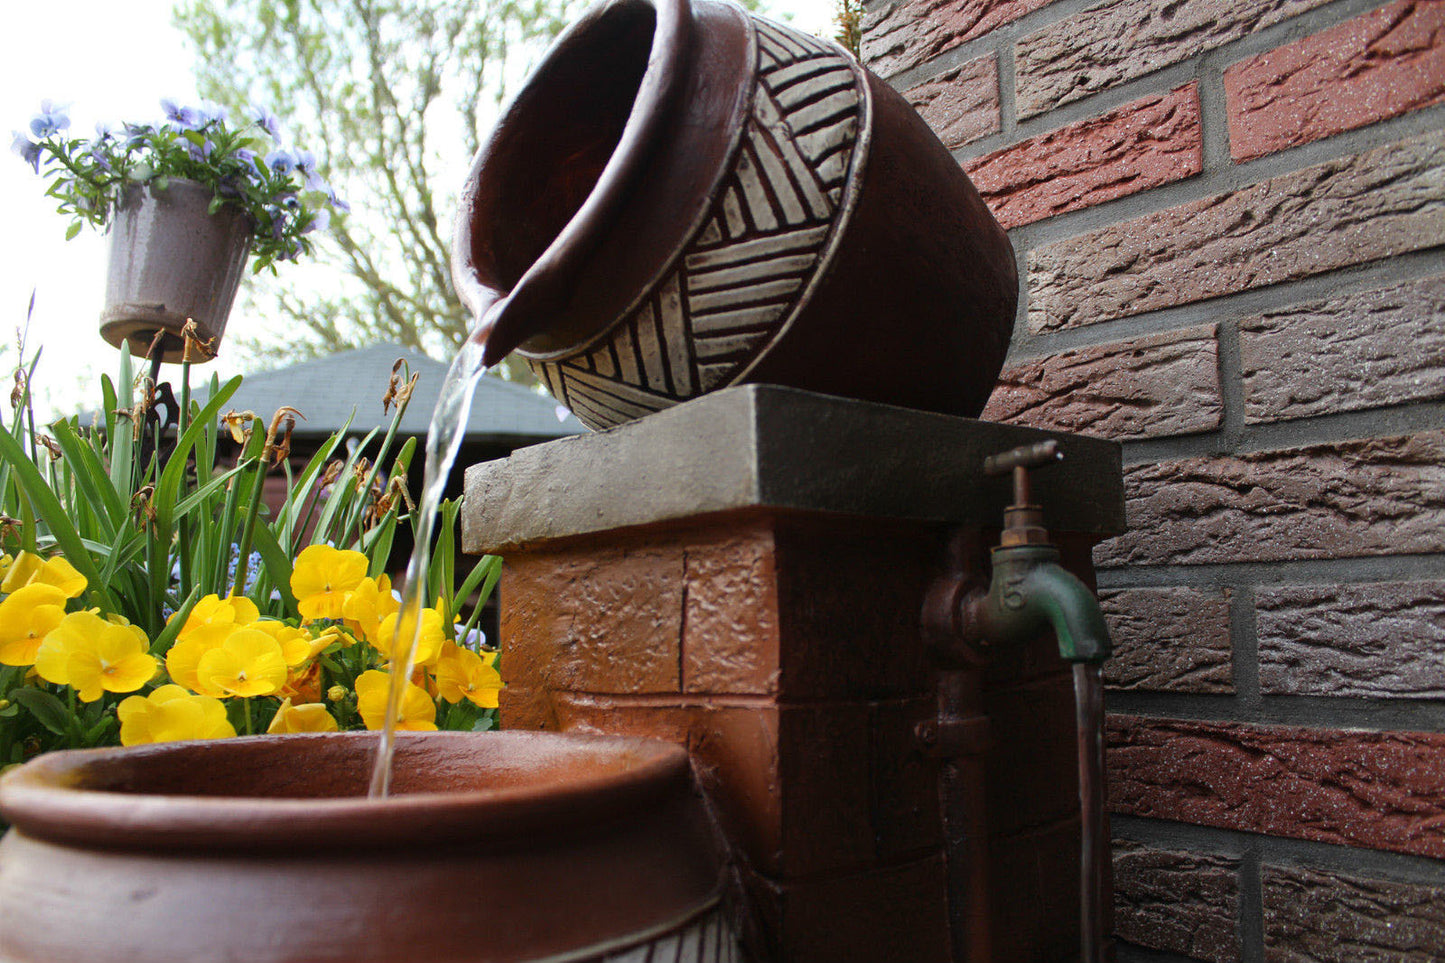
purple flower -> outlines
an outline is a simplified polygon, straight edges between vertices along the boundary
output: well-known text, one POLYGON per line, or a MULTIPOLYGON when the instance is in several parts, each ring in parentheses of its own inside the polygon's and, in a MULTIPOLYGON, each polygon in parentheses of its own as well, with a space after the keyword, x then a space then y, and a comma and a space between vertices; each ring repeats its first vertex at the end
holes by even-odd
POLYGON ((214 143, 208 139, 199 144, 186 140, 186 148, 191 157, 197 160, 203 161, 208 158, 214 149, 214 143))
POLYGON ((253 104, 247 108, 247 115, 264 131, 275 141, 279 142, 281 138, 281 125, 279 119, 266 107, 253 104))
POLYGON ((338 196, 333 188, 328 193, 328 200, 334 209, 344 212, 351 212, 351 205, 338 196))
POLYGON ((122 128, 126 136, 125 147, 128 151, 140 145, 143 141, 146 128, 141 125, 131 124, 133 123, 123 123, 122 128))
POLYGON ((95 126, 96 133, 99 140, 104 141, 113 137, 115 133, 114 127, 106 121, 96 121, 95 126))
POLYGON ((203 101, 198 109, 202 126, 213 123, 224 123, 228 118, 228 110, 223 106, 210 101, 203 101))
POLYGON ((297 168, 297 158, 291 152, 284 149, 278 149, 267 154, 265 158, 265 164, 272 170, 281 175, 288 175, 297 168))
POLYGON ((324 190, 326 186, 325 182, 320 176, 317 169, 317 159, 312 152, 305 150, 298 150, 295 155, 296 159, 296 170, 304 176, 307 188, 313 190, 324 190))
POLYGON ((257 156, 255 152, 247 148, 237 148, 233 153, 233 157, 239 162, 244 165, 253 165, 257 156))
POLYGON ((90 156, 93 162, 102 169, 108 172, 113 170, 111 163, 106 153, 98 147, 93 147, 90 152, 90 156))
POLYGON ((308 234, 317 231, 324 231, 329 227, 331 216, 329 211, 324 209, 320 209, 315 211, 311 218, 301 232, 303 234, 308 234))
POLYGON ((12 150, 34 169, 36 173, 39 173, 41 158, 41 149, 39 145, 33 142, 21 132, 15 131, 13 135, 12 150))
POLYGON ((175 101, 168 99, 162 99, 160 103, 167 120, 186 130, 196 129, 203 125, 204 121, 200 112, 197 108, 178 105, 175 101))
POLYGON ((44 99, 41 105, 41 111, 31 119, 30 129, 36 138, 44 138, 65 130, 70 126, 70 118, 66 112, 67 106, 54 104, 50 99, 44 99))

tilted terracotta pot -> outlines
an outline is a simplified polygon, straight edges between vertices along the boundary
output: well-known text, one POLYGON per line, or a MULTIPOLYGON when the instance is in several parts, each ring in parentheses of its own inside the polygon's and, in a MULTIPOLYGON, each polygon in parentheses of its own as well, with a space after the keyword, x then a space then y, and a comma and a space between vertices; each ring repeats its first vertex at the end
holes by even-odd
POLYGON ((720 866, 683 749, 659 741, 522 732, 476 733, 401 733, 391 798, 364 799, 376 734, 357 733, 254 738, 56 753, 38 758, 0 780, 0 812, 14 827, 0 842, 0 959, 8 963, 251 961, 456 961, 589 960, 725 963, 736 956, 718 905, 720 866))
POLYGON ((769 383, 967 416, 981 411, 1004 360, 1018 297, 1012 246, 963 172, 907 101, 836 46, 714 0, 606 0, 565 32, 500 120, 464 185, 452 271, 458 290, 480 319, 473 336, 484 340, 488 365, 516 348, 557 397, 593 428, 614 425, 714 389, 744 382, 769 383))
POLYGON ((245 213, 227 205, 209 214, 213 191, 198 182, 172 178, 164 190, 139 185, 129 188, 120 201, 112 228, 105 302, 99 332, 107 342, 143 358, 157 331, 166 331, 164 362, 183 361, 182 329, 188 319, 196 322, 202 340, 222 338, 244 269, 253 228, 245 213))

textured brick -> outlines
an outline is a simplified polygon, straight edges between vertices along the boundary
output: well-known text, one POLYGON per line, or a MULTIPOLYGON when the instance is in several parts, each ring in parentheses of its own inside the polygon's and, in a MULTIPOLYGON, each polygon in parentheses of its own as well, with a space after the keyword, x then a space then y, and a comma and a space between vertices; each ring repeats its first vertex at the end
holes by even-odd
POLYGON ((931 127, 945 146, 952 150, 999 130, 1001 125, 997 57, 991 54, 974 60, 904 91, 904 95, 931 127))
POLYGON ((1109 0, 1020 39, 1016 45, 1018 111, 1022 118, 1035 115, 1197 55, 1318 6, 1328 0, 1180 0, 1170 4, 1142 0, 1109 0))
POLYGON ((1239 325, 1245 421, 1256 423, 1445 398, 1445 274, 1392 287, 1314 301, 1242 320, 1239 325))
POLYGON ((691 692, 768 694, 778 691, 780 639, 778 635, 777 582, 773 553, 775 545, 769 525, 738 526, 732 534, 691 539, 685 551, 686 590, 683 629, 683 690, 691 692))
POLYGON ((680 688, 680 646, 683 612, 683 552, 674 548, 593 547, 590 551, 519 556, 509 560, 503 577, 501 634, 507 682, 526 688, 574 688, 600 692, 677 692, 680 688))
POLYGON ((1258 591, 1256 599, 1261 691, 1270 694, 1343 696, 1381 698, 1445 698, 1445 581, 1412 582, 1286 587, 1258 591))
POLYGON ((1239 892, 1236 860, 1207 854, 1154 849, 1125 840, 1115 840, 1113 859, 1115 938, 1147 948, 1170 952, 1213 963, 1233 963, 1241 958, 1238 930, 1239 892))
POLYGON ((1445 959, 1445 888, 1301 868, 1264 865, 1262 874, 1265 958, 1270 963, 1354 963, 1366 960, 1420 963, 1445 959))
POLYGON ((864 63, 879 76, 886 78, 923 63, 939 54, 1048 4, 1052 0, 901 0, 866 14, 863 25, 862 55, 864 63))
POLYGON ((1121 439, 1188 434, 1214 430, 1219 426, 1223 412, 1220 394, 1216 325, 1207 325, 1128 341, 1080 349, 1006 367, 982 415, 984 419, 1121 439))
POLYGON ((1100 599, 1114 646, 1113 654, 1104 666, 1104 680, 1110 688, 1118 690, 1185 692, 1205 694, 1225 694, 1234 692, 1228 594, 1220 590, 1207 591, 1189 588, 1166 588, 1158 589, 1133 589, 1102 593, 1100 599))
POLYGON ((1231 66, 1224 74, 1232 158, 1239 162, 1374 123, 1445 100, 1445 3, 1440 0, 1401 0, 1306 38, 1231 66))
POLYGON ((1030 254, 1029 286, 1029 329, 1043 332, 1109 320, 1299 278, 1445 243, 1445 132, 1437 132, 1275 177, 1236 191, 1210 197, 1052 244, 1030 254))
POLYGON ((1276 561, 1445 551, 1445 432, 1437 431, 1408 436, 1347 441, 1309 447, 1186 459, 1131 467, 1125 473, 1127 533, 1102 543, 1095 553, 1096 565, 1111 567, 1128 564, 1204 564, 1247 561, 1276 561))
POLYGON ((1189 84, 1164 95, 1145 98, 1100 116, 1013 145, 968 163, 965 168, 1000 223, 1007 229, 1108 201, 1191 176, 1202 170, 1201 122, 1197 84, 1189 84))
POLYGON ((1242 831, 1445 858, 1445 734, 1328 730, 1116 716, 1108 722, 1108 777, 1112 812, 1242 831))

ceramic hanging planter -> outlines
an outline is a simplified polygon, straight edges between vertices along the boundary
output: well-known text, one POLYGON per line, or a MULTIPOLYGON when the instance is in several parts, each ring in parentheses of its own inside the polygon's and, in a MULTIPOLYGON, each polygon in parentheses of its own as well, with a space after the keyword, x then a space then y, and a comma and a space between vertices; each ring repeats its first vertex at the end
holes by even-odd
POLYGON ((400 734, 391 797, 375 801, 364 796, 377 732, 248 738, 47 754, 0 779, 0 812, 14 827, 0 842, 0 958, 9 963, 174 963, 223 959, 270 963, 335 960, 357 963, 501 963, 542 960, 621 963, 736 963, 740 959, 720 905, 721 865, 683 748, 655 740, 526 732, 400 734))
POLYGON ((172 179, 164 189, 139 184, 128 189, 119 202, 113 224, 105 301, 99 332, 112 346, 127 347, 135 356, 144 357, 157 332, 166 332, 163 361, 183 361, 182 329, 188 320, 195 320, 202 340, 215 338, 213 348, 220 343, 244 269, 252 232, 249 218, 237 208, 222 206, 214 214, 207 211, 214 195, 208 187, 190 180, 172 179))
POLYGON ((464 190, 456 237, 454 279, 463 298, 477 314, 488 364, 517 349, 557 397, 592 427, 607 427, 728 385, 746 382, 775 384, 968 416, 981 411, 1004 360, 1018 296, 1012 246, 957 163, 906 101, 837 46, 715 0, 609 0, 593 8, 565 32, 518 95, 475 160, 464 190))

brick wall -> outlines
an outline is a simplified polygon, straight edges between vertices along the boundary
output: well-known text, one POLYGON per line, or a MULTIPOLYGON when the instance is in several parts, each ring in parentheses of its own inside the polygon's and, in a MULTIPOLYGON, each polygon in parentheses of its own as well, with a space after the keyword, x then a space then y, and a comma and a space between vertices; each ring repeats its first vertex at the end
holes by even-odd
POLYGON ((873 0, 865 23, 864 60, 916 103, 1012 233, 1024 293, 1010 363, 984 417, 1122 440, 1131 532, 1096 551, 1104 602, 1120 650, 1110 669, 1110 756, 1121 960, 1438 960, 1445 952, 1445 523, 1445 0, 873 0))

